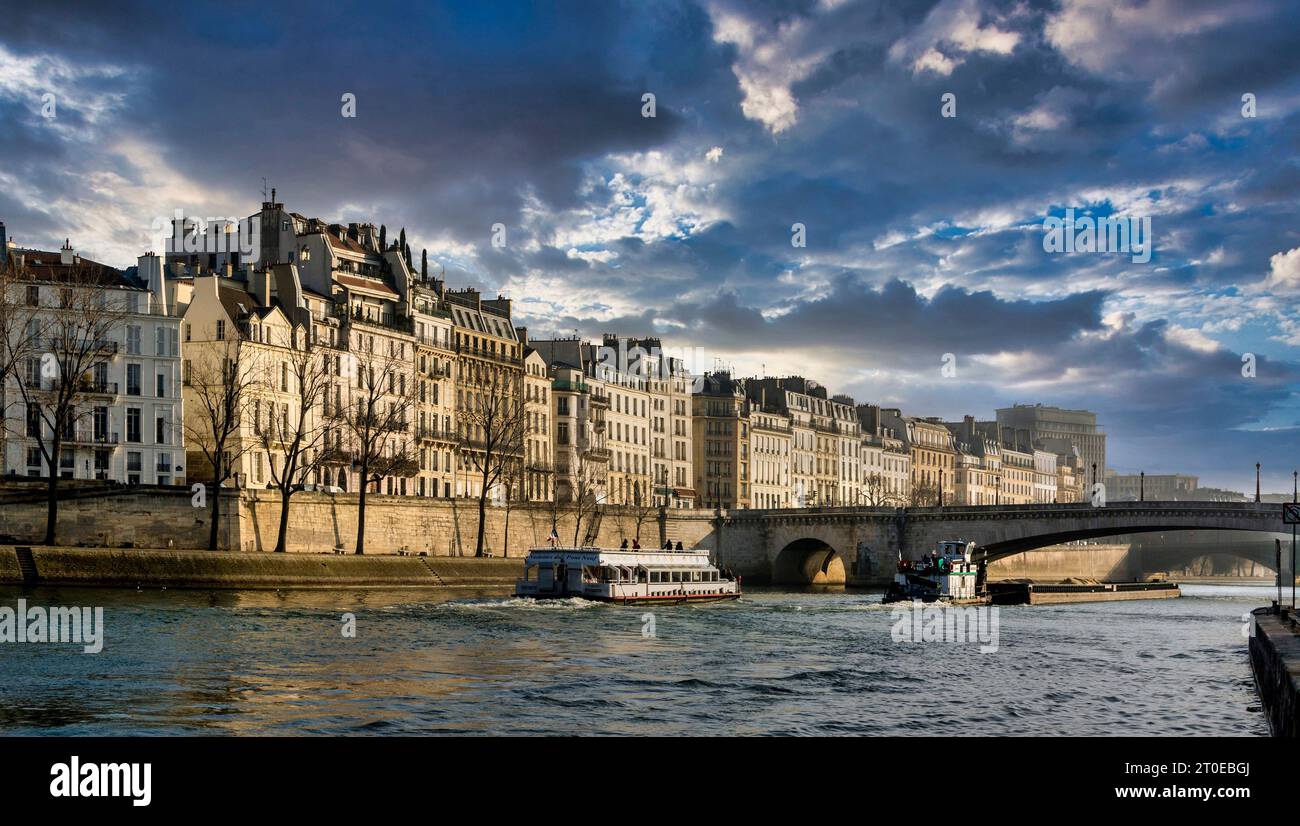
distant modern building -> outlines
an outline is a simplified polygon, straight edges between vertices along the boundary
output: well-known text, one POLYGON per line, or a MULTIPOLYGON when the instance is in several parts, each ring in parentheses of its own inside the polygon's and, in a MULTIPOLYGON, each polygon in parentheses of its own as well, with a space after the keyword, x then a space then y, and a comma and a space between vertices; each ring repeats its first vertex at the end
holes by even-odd
POLYGON ((1200 501, 1201 497, 1198 493, 1198 477, 1183 474, 1121 474, 1109 472, 1105 476, 1106 494, 1108 501, 1137 501, 1141 499, 1149 501, 1200 501))
POLYGON ((1019 445, 1051 452, 1059 456, 1069 455, 1071 446, 1077 450, 1083 476, 1081 480, 1081 496, 1086 496, 1095 476, 1095 481, 1104 481, 1106 468, 1106 433, 1098 427, 1096 413, 1084 410, 1073 410, 1039 404, 1018 404, 1008 408, 1001 408, 996 411, 996 421, 1005 431, 1010 429, 1014 433, 1004 437, 1019 445))

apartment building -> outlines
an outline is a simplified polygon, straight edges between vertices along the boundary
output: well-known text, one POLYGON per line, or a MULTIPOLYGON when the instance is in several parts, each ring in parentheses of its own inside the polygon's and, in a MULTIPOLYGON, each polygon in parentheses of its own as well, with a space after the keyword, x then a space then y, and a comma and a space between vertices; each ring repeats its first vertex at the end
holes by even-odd
POLYGON ((792 464, 792 432, 789 416, 776 409, 765 410, 751 403, 749 420, 750 428, 750 450, 752 473, 752 507, 757 508, 791 508, 792 488, 790 480, 792 464))
POLYGON ((413 333, 415 356, 414 370, 418 396, 414 420, 419 470, 415 482, 417 496, 450 498, 456 489, 457 455, 460 444, 456 425, 455 373, 458 360, 455 341, 455 327, 450 309, 435 285, 421 279, 412 286, 413 333))
MULTIPOLYGON (((526 345, 523 365, 524 379, 524 404, 526 421, 524 430, 525 450, 522 480, 519 493, 522 500, 538 502, 552 501, 554 469, 552 432, 552 382, 546 361, 538 351, 526 345)), ((521 327, 518 332, 522 341, 527 342, 527 331, 521 327)))
POLYGON ((692 400, 694 436, 693 443, 696 490, 700 507, 726 509, 752 507, 751 492, 749 401, 746 396, 746 383, 725 372, 705 374, 692 400))
POLYGON ((954 502, 956 453, 951 432, 943 422, 937 418, 904 417, 911 454, 912 490, 913 505, 934 505, 954 502))
POLYGON ((122 271, 80 256, 68 241, 56 252, 19 248, 0 239, 0 267, 8 266, 15 277, 4 300, 13 304, 22 318, 28 350, 0 388, 0 409, 5 419, 0 438, 0 457, 5 475, 42 477, 56 471, 61 478, 110 480, 125 484, 182 484, 187 480, 181 394, 180 320, 170 300, 159 258, 143 255, 134 271, 122 271), (40 444, 52 446, 51 419, 60 378, 70 366, 86 368, 81 375, 67 377, 77 385, 71 392, 72 409, 65 422, 55 471, 44 460, 40 444))

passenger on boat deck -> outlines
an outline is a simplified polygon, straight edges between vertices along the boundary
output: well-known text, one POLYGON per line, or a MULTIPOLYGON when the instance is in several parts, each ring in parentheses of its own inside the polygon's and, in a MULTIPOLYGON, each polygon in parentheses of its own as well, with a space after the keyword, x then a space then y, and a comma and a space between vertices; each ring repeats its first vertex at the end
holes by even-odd
POLYGON ((628 550, 628 541, 625 537, 620 544, 620 550, 628 550))
POLYGON ((666 540, 663 549, 666 550, 672 550, 672 544, 671 540, 666 540))
POLYGON ((641 548, 639 541, 639 539, 633 538, 632 549, 635 550, 640 550, 641 548))
POLYGON ((680 540, 676 543, 676 547, 675 550, 680 551, 684 549, 680 540))

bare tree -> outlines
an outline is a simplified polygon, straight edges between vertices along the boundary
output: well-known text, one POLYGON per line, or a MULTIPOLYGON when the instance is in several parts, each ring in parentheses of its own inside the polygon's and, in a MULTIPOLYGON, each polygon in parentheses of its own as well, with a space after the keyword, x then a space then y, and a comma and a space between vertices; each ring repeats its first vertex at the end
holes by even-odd
POLYGON ((387 353, 356 352, 355 375, 349 385, 349 401, 338 406, 336 416, 354 452, 353 461, 359 473, 357 529, 355 554, 364 554, 366 502, 369 486, 390 477, 410 477, 418 472, 418 453, 411 431, 411 413, 418 401, 417 386, 412 370, 413 364, 400 356, 391 343, 387 353))
POLYGON ((327 456, 327 440, 329 433, 323 411, 329 390, 333 387, 331 367, 333 363, 331 355, 309 345, 305 334, 296 329, 291 334, 290 348, 280 366, 281 393, 288 396, 279 401, 267 400, 267 419, 265 424, 255 422, 261 446, 268 456, 269 474, 273 485, 279 492, 281 505, 275 553, 287 552, 287 533, 292 495, 303 488, 327 456))
POLYGON ((30 279, 21 275, 11 264, 7 251, 0 248, 0 468, 7 453, 7 429, 3 424, 8 421, 10 406, 15 403, 9 392, 10 381, 32 352, 37 340, 32 325, 36 317, 36 303, 29 295, 29 288, 36 286, 30 279))
POLYGON ((632 504, 630 506, 630 513, 634 526, 634 538, 639 544, 643 525, 653 516, 657 514, 659 507, 654 501, 651 491, 643 489, 639 482, 634 485, 632 504))
POLYGON ((878 471, 867 475, 862 487, 862 495, 866 505, 873 507, 883 507, 900 503, 900 496, 890 491, 888 479, 878 471))
POLYGON ((104 392, 101 378, 94 376, 96 365, 107 365, 119 347, 111 337, 120 330, 131 309, 126 290, 103 284, 96 272, 78 263, 58 283, 32 283, 39 288, 38 303, 42 303, 28 331, 30 350, 21 369, 13 371, 17 387, 26 408, 24 433, 35 440, 47 467, 47 520, 44 544, 54 544, 56 537, 60 461, 65 441, 77 438, 77 427, 88 414, 82 406, 91 394, 104 392))
POLYGON ((485 528, 487 500, 493 490, 510 471, 510 465, 523 463, 524 439, 527 422, 524 404, 519 385, 523 378, 504 370, 494 370, 486 381, 468 389, 458 414, 465 444, 461 454, 466 455, 480 483, 478 498, 478 527, 475 557, 484 556, 485 528))
POLYGON ((911 492, 907 504, 911 507, 927 507, 936 505, 938 501, 939 491, 937 484, 930 482, 921 482, 912 485, 911 492))
POLYGON ((192 347, 183 367, 186 411, 184 426, 187 442, 197 458, 187 460, 192 473, 205 465, 210 479, 211 515, 208 550, 217 550, 221 507, 220 494, 223 483, 231 478, 242 456, 255 446, 256 441, 240 438, 241 425, 246 421, 251 406, 256 375, 254 350, 243 345, 239 338, 192 347))
MULTIPOLYGON (((570 455, 571 463, 566 467, 562 465, 557 468, 557 477, 564 477, 568 484, 567 494, 563 497, 565 501, 573 506, 575 519, 574 538, 574 547, 579 547, 583 522, 588 517, 594 518, 600 506, 599 490, 604 480, 601 471, 604 464, 592 458, 590 451, 577 448, 570 455)), ((557 501, 562 497, 557 487, 557 501)))

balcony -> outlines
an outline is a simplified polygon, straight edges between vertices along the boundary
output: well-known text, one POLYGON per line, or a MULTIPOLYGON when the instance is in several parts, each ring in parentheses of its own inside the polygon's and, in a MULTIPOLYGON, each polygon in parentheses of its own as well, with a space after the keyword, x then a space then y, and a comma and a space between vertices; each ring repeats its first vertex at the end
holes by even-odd
POLYGON ((77 384, 79 392, 92 395, 103 395, 114 396, 118 395, 118 383, 113 382, 90 380, 83 380, 77 384))
POLYGON ((494 350, 489 348, 479 347, 462 343, 455 346, 455 350, 458 354, 466 355, 498 361, 510 365, 518 365, 522 362, 517 356, 505 352, 500 348, 494 350))
MULTIPOLYGON (((87 341, 80 337, 74 335, 66 339, 61 337, 52 337, 45 340, 46 347, 45 349, 54 354, 67 353, 79 353, 83 351, 92 351, 106 355, 115 355, 119 349, 119 343, 114 341, 100 340, 92 342, 87 341)), ((36 338, 36 343, 40 345, 40 340, 36 338)))
POLYGON ((64 440, 76 445, 103 446, 117 446, 120 442, 120 433, 96 432, 89 430, 80 429, 64 440))
POLYGON ((425 426, 419 428, 417 436, 420 440, 450 443, 459 443, 462 439, 454 432, 425 426))
POLYGON ((381 313, 374 315, 363 313, 360 309, 350 310, 347 304, 335 303, 330 310, 330 315, 350 324, 361 324, 379 327, 408 335, 413 335, 414 329, 414 321, 411 317, 390 313, 381 313))

